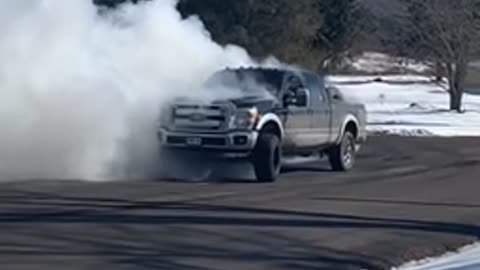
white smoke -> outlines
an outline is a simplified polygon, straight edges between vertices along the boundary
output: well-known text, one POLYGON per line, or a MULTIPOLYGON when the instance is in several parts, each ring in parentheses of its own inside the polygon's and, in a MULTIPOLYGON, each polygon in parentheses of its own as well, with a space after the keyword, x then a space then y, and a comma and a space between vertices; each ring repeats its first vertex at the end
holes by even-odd
POLYGON ((203 95, 197 91, 198 85, 214 72, 227 66, 245 66, 254 64, 244 50, 234 46, 222 47, 212 41, 200 20, 194 17, 183 20, 177 10, 175 0, 150 1, 136 5, 125 5, 113 13, 100 14, 97 8, 89 0, 16 0, 12 1, 0 1, 0 180, 23 179, 111 179, 117 177, 146 176, 150 168, 155 167, 157 148, 155 129, 161 104, 170 98, 180 95, 203 95))

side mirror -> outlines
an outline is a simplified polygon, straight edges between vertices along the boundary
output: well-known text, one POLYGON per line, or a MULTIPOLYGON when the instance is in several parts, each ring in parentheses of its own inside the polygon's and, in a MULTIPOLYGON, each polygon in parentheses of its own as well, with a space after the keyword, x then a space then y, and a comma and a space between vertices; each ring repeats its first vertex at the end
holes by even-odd
POLYGON ((310 94, 308 90, 304 89, 299 89, 297 92, 296 100, 296 104, 294 104, 298 107, 307 107, 309 104, 309 98, 310 94))

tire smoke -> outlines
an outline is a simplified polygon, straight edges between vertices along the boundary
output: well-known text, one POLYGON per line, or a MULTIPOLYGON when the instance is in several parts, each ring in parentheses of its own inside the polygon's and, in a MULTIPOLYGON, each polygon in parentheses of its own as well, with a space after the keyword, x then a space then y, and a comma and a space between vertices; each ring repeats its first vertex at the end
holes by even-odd
POLYGON ((212 73, 222 68, 255 65, 244 49, 234 46, 223 47, 213 42, 200 20, 194 16, 184 20, 176 9, 177 2, 173 0, 151 1, 136 5, 126 4, 114 11, 103 13, 88 0, 17 0, 13 1, 0 1, 0 180, 31 179, 85 179, 94 180, 150 177, 155 171, 158 151, 156 135, 157 122, 162 104, 179 95, 200 96, 204 94, 198 87, 212 73))

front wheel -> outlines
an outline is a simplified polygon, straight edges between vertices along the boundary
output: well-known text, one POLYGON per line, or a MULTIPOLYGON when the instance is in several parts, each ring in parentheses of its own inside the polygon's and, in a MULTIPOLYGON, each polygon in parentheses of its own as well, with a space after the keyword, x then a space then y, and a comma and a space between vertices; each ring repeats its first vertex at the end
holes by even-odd
POLYGON ((340 144, 332 148, 329 152, 329 159, 331 166, 334 171, 349 171, 354 167, 355 161, 356 144, 354 135, 350 131, 346 131, 344 135, 340 144))
POLYGON ((272 134, 265 133, 260 135, 255 149, 252 157, 252 161, 254 168, 257 181, 262 182, 274 182, 280 173, 282 156, 280 139, 276 135, 272 134))

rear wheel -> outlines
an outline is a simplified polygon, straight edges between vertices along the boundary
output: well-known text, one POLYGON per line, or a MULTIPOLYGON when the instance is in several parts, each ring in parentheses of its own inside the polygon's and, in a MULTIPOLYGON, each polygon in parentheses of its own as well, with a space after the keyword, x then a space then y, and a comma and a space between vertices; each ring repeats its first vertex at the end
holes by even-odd
POLYGON ((274 182, 280 173, 282 156, 281 146, 279 137, 273 134, 265 133, 260 135, 255 149, 252 157, 252 161, 254 168, 257 181, 262 182, 274 182))
POLYGON ((332 148, 329 153, 329 159, 331 166, 334 171, 349 171, 354 167, 355 161, 356 144, 354 135, 350 131, 346 131, 344 135, 340 144, 332 148))

